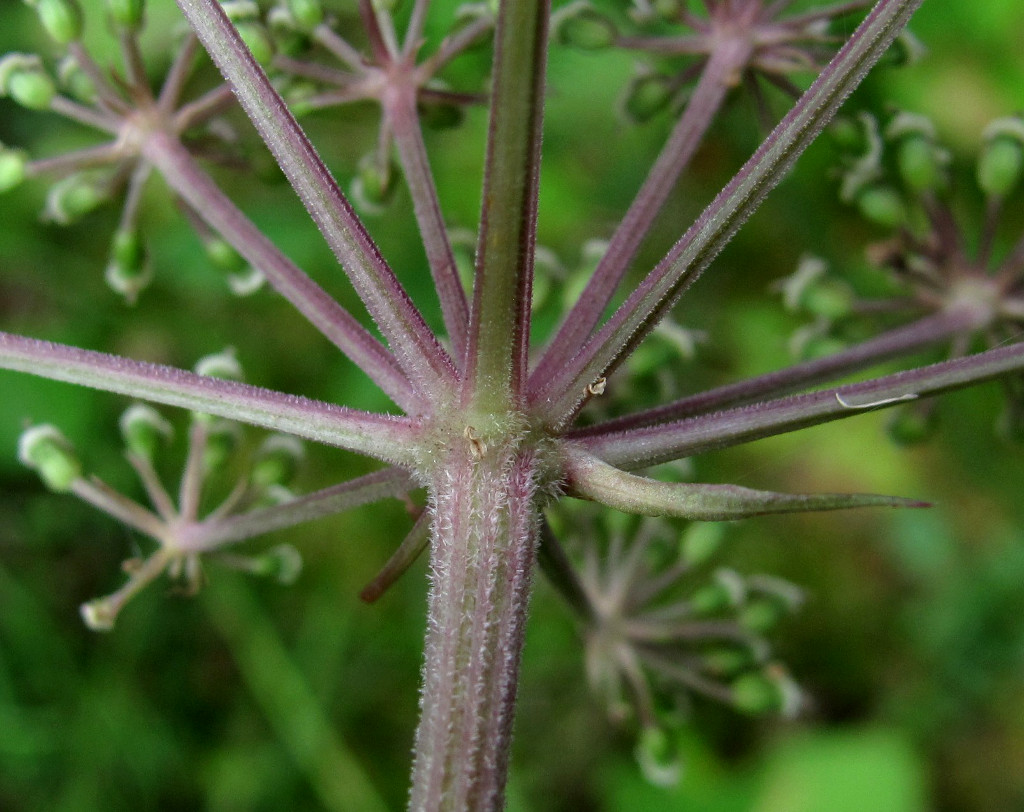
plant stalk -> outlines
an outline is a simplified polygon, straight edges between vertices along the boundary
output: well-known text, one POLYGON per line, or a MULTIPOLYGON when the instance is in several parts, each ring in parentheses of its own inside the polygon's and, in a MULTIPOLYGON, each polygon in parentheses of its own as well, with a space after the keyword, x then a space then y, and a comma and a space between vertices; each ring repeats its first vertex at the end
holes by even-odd
POLYGON ((431 495, 433 522, 431 546, 431 583, 420 720, 416 738, 410 809, 423 812, 502 809, 520 660, 537 536, 536 463, 532 453, 509 444, 489 450, 468 441, 452 450, 432 480, 431 495))

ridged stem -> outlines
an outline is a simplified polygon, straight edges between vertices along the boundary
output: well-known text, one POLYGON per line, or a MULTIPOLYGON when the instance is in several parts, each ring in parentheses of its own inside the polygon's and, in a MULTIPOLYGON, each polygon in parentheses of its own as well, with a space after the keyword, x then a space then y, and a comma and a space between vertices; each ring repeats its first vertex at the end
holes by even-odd
POLYGON ((538 517, 535 495, 535 461, 532 454, 511 447, 487 449, 468 441, 451 450, 431 482, 432 539, 431 544, 431 583, 420 724, 417 730, 410 809, 422 812, 502 809, 519 666, 537 535, 538 517))

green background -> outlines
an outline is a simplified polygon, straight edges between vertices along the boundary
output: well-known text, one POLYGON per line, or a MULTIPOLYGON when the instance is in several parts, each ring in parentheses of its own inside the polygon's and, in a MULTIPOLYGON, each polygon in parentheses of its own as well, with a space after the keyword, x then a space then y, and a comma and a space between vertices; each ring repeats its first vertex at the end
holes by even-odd
MULTIPOLYGON (((1024 455, 994 435, 1002 389, 989 385, 944 399, 937 438, 912 450, 895 448, 884 436, 885 415, 874 414, 699 459, 699 478, 783 490, 844 490, 895 493, 932 500, 931 511, 871 511, 746 521, 731 528, 725 564, 777 574, 806 587, 807 606, 777 634, 778 652, 813 699, 812 711, 799 721, 752 720, 703 704, 679 739, 687 764, 682 784, 670 791, 647 786, 635 765, 630 736, 614 728, 586 690, 578 632, 551 587, 538 580, 525 655, 508 803, 513 810, 808 810, 1004 810, 1024 807, 1024 455)), ((258 581, 212 564, 199 597, 182 598, 161 581, 128 605, 112 635, 84 630, 77 606, 120 585, 119 563, 140 550, 134 534, 69 497, 51 495, 15 461, 16 436, 27 422, 55 422, 75 441, 88 468, 133 495, 138 491, 119 452, 116 421, 125 399, 0 372, 0 808, 16 810, 195 809, 226 810, 402 808, 415 723, 426 583, 422 561, 374 607, 357 598, 410 524, 398 502, 370 507, 251 543, 252 550, 289 540, 303 552, 306 569, 293 588, 258 581)), ((370 384, 272 293, 233 299, 157 181, 151 184, 142 219, 156 259, 156 282, 131 309, 105 288, 101 272, 118 211, 107 208, 66 229, 38 221, 45 185, 37 181, 0 200, 0 329, 189 368, 202 355, 234 345, 250 382, 362 408, 388 408, 370 384)), ((676 362, 683 392, 783 366, 788 336, 799 324, 767 289, 809 250, 840 268, 862 265, 862 247, 879 235, 835 202, 834 155, 818 143, 675 312, 678 321, 711 334, 695 362, 676 362)), ((552 53, 539 240, 571 264, 585 239, 608 235, 670 127, 664 116, 637 128, 617 113, 633 58, 559 51, 552 53)), ((913 27, 930 51, 916 66, 876 70, 848 108, 897 105, 933 116, 965 186, 985 122, 1024 107, 1024 6, 1014 0, 928 0, 913 27)), ((655 260, 751 151, 761 135, 748 97, 731 102, 668 208, 637 267, 655 260)), ((309 222, 281 182, 242 189, 243 175, 217 171, 227 188, 293 258, 355 312, 359 305, 309 222)), ((449 222, 472 229, 478 209, 484 114, 475 110, 461 131, 429 134, 429 144, 449 222)), ((401 193, 392 210, 367 224, 433 324, 438 323, 408 201, 401 193)), ((367 106, 310 117, 310 132, 341 179, 374 143, 377 114, 367 106)), ((0 140, 47 156, 91 142, 88 132, 1 101, 0 140)), ((298 487, 308 491, 371 469, 371 465, 336 450, 312 447, 298 487)), ((10 0, 0 4, 0 50, 51 52, 28 9, 10 0)), ((146 41, 156 76, 180 19, 170 0, 152 0, 146 41)), ((88 41, 108 62, 116 53, 93 0, 88 41)), ((474 88, 485 60, 479 53, 454 66, 452 83, 474 88)), ((450 17, 450 3, 438 3, 432 37, 450 17)), ((979 203, 967 190, 964 218, 979 203)))

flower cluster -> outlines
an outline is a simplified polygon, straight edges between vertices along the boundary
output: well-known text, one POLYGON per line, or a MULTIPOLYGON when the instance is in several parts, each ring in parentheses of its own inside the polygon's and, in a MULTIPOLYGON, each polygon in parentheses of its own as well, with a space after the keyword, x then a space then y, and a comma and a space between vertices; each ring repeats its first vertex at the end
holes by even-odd
MULTIPOLYGON (((352 198, 366 213, 379 213, 395 192, 397 167, 391 153, 396 145, 407 174, 420 175, 426 159, 417 122, 436 128, 452 127, 461 121, 464 107, 486 100, 481 92, 452 90, 439 75, 454 59, 485 41, 494 29, 494 8, 487 2, 467 3, 458 8, 450 31, 434 52, 423 59, 418 56, 424 41, 425 18, 420 5, 410 20, 403 37, 399 37, 391 8, 385 3, 362 3, 360 9, 369 52, 362 51, 339 32, 335 21, 326 16, 318 0, 291 0, 270 10, 266 20, 279 50, 271 65, 275 73, 283 74, 282 93, 296 114, 358 102, 375 102, 383 111, 375 150, 362 157, 351 187, 352 198)), ((420 178, 408 177, 409 182, 425 182, 420 178)))
MULTIPOLYGON (((290 435, 270 434, 253 448, 245 442, 243 428, 237 423, 192 412, 187 437, 187 451, 177 499, 171 497, 158 471, 164 466, 173 434, 172 424, 151 406, 135 402, 122 414, 119 422, 126 458, 139 478, 150 503, 148 507, 119 492, 95 475, 87 476, 71 443, 54 425, 40 424, 25 430, 18 445, 21 462, 37 471, 46 486, 59 493, 69 492, 144 535, 158 546, 145 557, 127 559, 123 566, 129 580, 115 592, 81 606, 82 617, 91 630, 111 630, 119 613, 129 599, 164 573, 181 582, 185 594, 193 594, 203 583, 203 559, 213 558, 223 565, 290 584, 298 577, 302 564, 298 551, 288 545, 279 545, 251 557, 222 549, 275 527, 284 527, 309 518, 309 498, 297 499, 289 488, 304 455, 300 442, 290 435), (234 480, 234 485, 221 489, 219 504, 205 511, 205 503, 218 492, 216 486, 234 480)), ((199 360, 196 373, 228 380, 240 378, 241 370, 232 352, 225 352, 199 360)))
MULTIPOLYGON (((63 53, 52 67, 37 54, 13 53, 0 58, 0 94, 31 110, 49 111, 108 137, 104 143, 55 156, 33 160, 22 150, 0 146, 0 191, 7 191, 27 179, 43 176, 52 180, 43 217, 63 226, 118 198, 123 200, 119 223, 113 238, 105 276, 108 285, 131 304, 154 275, 138 216, 145 185, 154 172, 154 162, 145 153, 145 143, 157 131, 184 144, 192 154, 234 166, 245 160, 238 152, 238 134, 223 116, 235 103, 230 87, 220 82, 196 94, 188 86, 197 65, 200 47, 194 34, 183 32, 170 65, 157 90, 153 90, 139 42, 145 22, 145 0, 107 0, 108 19, 122 54, 122 69, 105 68, 83 43, 84 18, 77 0, 25 0, 34 8, 44 29, 63 53)), ((232 290, 241 296, 260 287, 263 277, 195 213, 185 206, 190 221, 195 225, 213 264, 226 273, 232 290)), ((236 4, 228 9, 239 18, 239 29, 253 41, 262 29, 236 4)))
POLYGON ((785 667, 774 659, 766 636, 803 601, 800 590, 786 581, 767 575, 746 576, 727 567, 712 567, 727 531, 722 524, 690 524, 681 531, 674 522, 648 519, 636 522, 626 516, 604 517, 598 522, 585 505, 574 510, 561 508, 548 514, 553 527, 579 551, 580 566, 572 565, 550 533, 542 539, 541 564, 580 615, 585 646, 586 670, 592 690, 604 701, 613 722, 635 722, 640 731, 637 757, 647 776, 656 783, 671 783, 679 774, 668 731, 682 722, 693 697, 703 697, 751 714, 772 713, 794 716, 804 704, 801 692, 791 680, 785 667))
MULTIPOLYGON (((840 188, 840 199, 856 208, 867 221, 890 235, 868 246, 866 255, 876 275, 865 285, 871 292, 863 296, 852 283, 829 271, 827 263, 815 257, 804 257, 795 273, 780 285, 788 309, 812 317, 813 321, 794 335, 794 354, 807 358, 844 350, 849 338, 859 336, 869 324, 897 325, 905 332, 916 327, 924 338, 947 345, 949 358, 965 356, 979 340, 991 348, 1019 338, 1024 323, 1024 240, 1003 248, 1002 217, 1024 174, 1024 119, 1015 115, 989 123, 974 168, 975 184, 984 197, 983 214, 973 220, 965 217, 956 192, 950 152, 940 144, 934 124, 926 117, 899 111, 882 127, 876 118, 865 113, 834 125, 835 136, 848 150, 840 188)), ((905 443, 924 438, 934 426, 934 402, 912 404, 898 411, 891 426, 893 437, 905 443)), ((1024 426, 1024 386, 1019 378, 1011 377, 1004 382, 1010 399, 1001 421, 1005 434, 1020 437, 1024 426)))
POLYGON ((667 109, 677 109, 690 98, 692 84, 713 61, 720 82, 727 87, 746 86, 755 100, 763 124, 772 120, 762 83, 776 87, 795 99, 802 92, 790 77, 794 74, 810 75, 825 66, 840 38, 832 33, 831 25, 868 5, 864 0, 837 4, 789 15, 785 13, 792 3, 757 0, 704 0, 704 16, 695 12, 681 0, 635 0, 629 12, 630 29, 638 25, 641 33, 631 33, 610 14, 599 10, 587 0, 580 0, 565 7, 560 14, 558 36, 564 43, 587 49, 616 47, 657 57, 659 67, 641 66, 626 95, 625 110, 634 121, 645 121, 667 109))

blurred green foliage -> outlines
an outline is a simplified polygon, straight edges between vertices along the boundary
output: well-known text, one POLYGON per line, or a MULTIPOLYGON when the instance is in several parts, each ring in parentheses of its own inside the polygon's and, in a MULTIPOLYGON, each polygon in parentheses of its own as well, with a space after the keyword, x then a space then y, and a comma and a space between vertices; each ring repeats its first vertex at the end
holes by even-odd
MULTIPOLYGON (((813 712, 799 722, 750 721, 722 708, 699 706, 680 743, 688 761, 684 781, 671 792, 645 785, 631 757, 632 742, 610 726, 584 688, 578 638, 566 611, 546 584, 538 583, 526 650, 509 801, 511 810, 762 810, 768 812, 1024 809, 1024 454, 994 438, 999 389, 992 385, 945 399, 940 436, 926 447, 898 451, 884 439, 883 416, 870 415, 697 461, 700 478, 782 490, 869 490, 929 498, 932 511, 874 512, 750 520, 736 527, 731 559, 806 586, 810 600, 780 637, 784 658, 814 699, 813 712)), ((425 593, 422 563, 372 608, 356 598, 410 524, 397 503, 371 507, 256 542, 258 549, 288 540, 302 550, 307 565, 296 587, 284 588, 211 567, 208 584, 195 600, 150 590, 129 606, 112 635, 86 632, 76 607, 119 584, 119 565, 138 545, 131 533, 72 499, 49 494, 15 459, 15 440, 25 421, 57 423, 77 444, 90 468, 121 487, 134 488, 117 450, 116 421, 123 399, 0 372, 0 808, 14 810, 203 809, 216 810, 366 810, 404 807, 417 698, 425 593)), ((187 367, 200 356, 234 344, 251 382, 363 408, 387 408, 373 387, 271 293, 236 300, 204 260, 199 243, 154 183, 142 219, 158 264, 156 282, 131 309, 104 287, 102 269, 115 214, 101 211, 78 226, 59 229, 38 220, 43 185, 35 183, 4 198, 0 239, 0 323, 5 330, 187 367)), ((710 331, 711 342, 680 376, 692 390, 783 365, 792 322, 766 288, 809 250, 854 267, 872 233, 836 203, 829 146, 823 138, 676 311, 679 322, 710 331)), ((632 65, 630 57, 557 52, 552 55, 539 239, 568 260, 586 238, 605 235, 636 189, 670 124, 662 118, 636 129, 614 113, 632 65)), ((880 111, 890 103, 932 115, 965 170, 987 120, 1024 107, 1024 6, 1015 0, 928 0, 913 27, 930 52, 917 66, 877 70, 850 104, 880 111)), ((760 136, 750 99, 738 98, 726 111, 670 205, 638 267, 656 257, 748 155, 760 136)), ((288 189, 280 184, 244 190, 245 208, 291 256, 355 311, 359 307, 288 189)), ((443 205, 452 225, 472 227, 477 213, 484 113, 475 110, 462 130, 429 137, 443 205)), ((418 302, 431 302, 408 199, 401 195, 393 212, 368 224, 418 302)), ((309 129, 340 177, 347 178, 372 142, 376 114, 353 107, 342 139, 332 114, 312 115, 309 129)), ((0 101, 0 141, 47 155, 87 141, 85 133, 0 101)), ((29 10, 14 1, 0 4, 0 52, 48 48, 29 10)), ((330 449, 312 449, 302 484, 310 489, 364 472, 364 464, 330 449)), ((157 72, 178 17, 170 0, 151 0, 148 38, 157 72)), ((112 42, 94 22, 89 42, 113 60, 112 42)), ((456 66, 462 77, 479 76, 483 55, 456 66)), ((217 173, 237 196, 243 176, 217 173)), ((437 3, 437 20, 446 20, 452 2, 437 3)))

